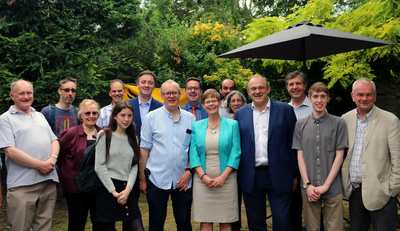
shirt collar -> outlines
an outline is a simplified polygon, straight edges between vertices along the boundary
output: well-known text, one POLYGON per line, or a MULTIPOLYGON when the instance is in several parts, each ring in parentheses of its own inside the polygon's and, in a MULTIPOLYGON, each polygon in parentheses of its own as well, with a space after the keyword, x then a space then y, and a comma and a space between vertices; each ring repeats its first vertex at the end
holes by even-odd
MULTIPOLYGON (((199 101, 199 103, 195 105, 196 109, 200 109, 201 108, 201 104, 199 101)), ((191 109, 193 106, 191 104, 187 103, 187 107, 191 109)))
MULTIPOLYGON (((146 105, 151 106, 151 103, 153 98, 151 97, 149 101, 143 104, 146 105)), ((139 105, 142 105, 142 103, 139 96, 136 97, 138 97, 138 101, 139 105)))
POLYGON ((326 113, 325 111, 324 115, 317 119, 318 118, 316 118, 312 115, 311 115, 313 119, 313 123, 316 124, 321 124, 327 119, 328 115, 327 111, 326 113))
MULTIPOLYGON (((20 110, 16 110, 14 107, 14 105, 11 105, 9 110, 10 114, 15 114, 22 113, 26 114, 24 112, 20 110)), ((30 107, 31 113, 33 112, 37 112, 36 111, 33 107, 30 107)))
POLYGON ((356 113, 357 119, 359 119, 363 121, 369 121, 372 116, 373 110, 374 112, 375 105, 374 105, 370 112, 368 112, 364 118, 361 118, 359 115, 358 110, 357 108, 356 113))
MULTIPOLYGON (((169 112, 165 107, 165 105, 163 105, 162 107, 162 111, 163 110, 165 115, 172 120, 173 120, 172 115, 173 114, 169 112)), ((182 113, 181 111, 180 112, 180 113, 179 117, 177 121, 173 121, 175 122, 178 122, 180 120, 182 113)), ((179 107, 179 111, 180 110, 182 110, 180 106, 177 107, 179 107)))
MULTIPOLYGON (((312 107, 312 105, 307 96, 306 96, 302 103, 298 108, 303 107, 301 106, 312 107)), ((292 105, 290 106, 295 107, 293 104, 293 103, 292 99, 289 103, 289 105, 292 105)))
MULTIPOLYGON (((267 110, 268 109, 269 111, 271 104, 271 100, 268 96, 268 102, 266 106, 261 112, 263 112, 267 110)), ((251 107, 253 110, 257 110, 258 112, 258 109, 254 106, 254 102, 252 102, 251 107)))

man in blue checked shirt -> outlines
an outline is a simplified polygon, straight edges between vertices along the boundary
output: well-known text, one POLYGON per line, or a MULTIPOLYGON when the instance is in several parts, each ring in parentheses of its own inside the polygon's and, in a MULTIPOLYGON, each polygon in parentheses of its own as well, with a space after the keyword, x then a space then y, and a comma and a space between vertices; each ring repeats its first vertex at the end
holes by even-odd
POLYGON ((368 231, 372 222, 374 231, 396 231, 397 209, 396 198, 400 191, 400 121, 395 115, 379 108, 375 104, 377 94, 374 82, 365 78, 360 78, 353 83, 351 96, 357 107, 357 108, 341 116, 347 124, 349 145, 348 151, 342 167, 342 174, 343 192, 345 197, 349 198, 350 231, 368 231))
POLYGON ((191 128, 196 119, 191 113, 179 108, 178 104, 181 97, 180 87, 174 80, 168 80, 161 85, 161 96, 164 101, 164 106, 151 112, 146 116, 141 129, 141 159, 139 165, 140 171, 140 190, 146 195, 149 206, 149 231, 163 230, 164 225, 167 212, 167 204, 169 196, 171 195, 174 215, 178 231, 192 231, 191 222, 192 184, 192 172, 190 171, 189 164, 188 152, 190 144, 190 138, 191 128))

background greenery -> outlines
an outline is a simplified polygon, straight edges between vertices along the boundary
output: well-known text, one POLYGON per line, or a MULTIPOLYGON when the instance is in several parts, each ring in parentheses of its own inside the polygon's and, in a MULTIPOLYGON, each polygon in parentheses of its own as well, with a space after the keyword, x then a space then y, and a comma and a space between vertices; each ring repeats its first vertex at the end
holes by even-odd
MULTIPOLYGON (((301 69, 302 63, 293 61, 258 59, 217 59, 218 55, 286 28, 303 20, 319 24, 325 27, 351 32, 398 43, 400 33, 399 0, 313 0, 309 1, 301 0, 288 1, 280 0, 123 0, 116 1, 104 0, 91 1, 84 0, 0 0, 0 113, 6 111, 12 103, 8 95, 10 83, 21 78, 34 82, 35 100, 33 106, 39 110, 46 105, 59 101, 56 90, 58 81, 66 77, 74 77, 78 79, 78 93, 75 101, 76 105, 85 98, 94 98, 99 94, 107 92, 107 83, 114 78, 119 78, 126 82, 134 82, 136 75, 143 70, 153 70, 159 78, 158 86, 167 79, 173 79, 182 85, 188 77, 195 76, 203 80, 206 89, 212 87, 218 89, 222 79, 229 78, 235 80, 240 91, 244 92, 248 78, 257 73, 267 77, 271 85, 270 97, 276 100, 289 101, 284 85, 284 76, 289 72, 301 69)), ((307 61, 307 72, 310 83, 322 81, 330 86, 332 98, 327 110, 340 114, 340 103, 348 93, 349 85, 358 77, 376 78, 391 84, 397 83, 400 75, 399 56, 400 49, 398 45, 351 52, 307 61)))

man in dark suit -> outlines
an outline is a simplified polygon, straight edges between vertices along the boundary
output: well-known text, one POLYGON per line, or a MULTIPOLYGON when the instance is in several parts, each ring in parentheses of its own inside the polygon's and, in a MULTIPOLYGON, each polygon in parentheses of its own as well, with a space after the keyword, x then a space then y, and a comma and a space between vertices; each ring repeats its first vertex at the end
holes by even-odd
POLYGON ((190 77, 186 80, 185 93, 187 100, 187 104, 186 104, 180 108, 191 113, 196 117, 196 121, 203 119, 208 118, 208 114, 200 102, 200 96, 201 98, 203 92, 202 87, 201 80, 195 77, 190 77))
MULTIPOLYGON (((136 129, 136 134, 140 142, 140 135, 142 123, 145 117, 149 112, 154 110, 163 106, 163 104, 152 97, 152 93, 156 86, 156 76, 153 72, 149 71, 143 71, 137 76, 136 84, 139 90, 139 95, 132 99, 128 100, 129 104, 130 102, 133 107, 134 111, 134 118, 133 118, 136 129)), ((140 181, 138 176, 134 186, 134 192, 137 200, 139 200, 140 192, 139 185, 140 181)))
POLYGON ((163 104, 152 97, 152 93, 156 86, 156 76, 153 72, 149 71, 143 71, 137 76, 136 84, 139 90, 139 95, 132 99, 128 100, 133 107, 134 111, 134 121, 136 128, 136 134, 140 141, 140 134, 142 123, 145 117, 149 112, 154 110, 163 106, 163 104))
POLYGON ((242 155, 238 174, 239 180, 243 193, 247 216, 249 230, 256 231, 263 231, 267 230, 266 219, 266 195, 268 198, 272 213, 273 225, 273 231, 279 230, 284 231, 291 230, 291 224, 289 210, 291 203, 291 193, 297 184, 298 172, 296 152, 291 149, 293 136, 296 120, 295 115, 291 106, 285 103, 270 100, 268 96, 270 89, 266 78, 259 75, 255 75, 249 80, 247 90, 253 101, 252 104, 248 104, 237 111, 235 118, 239 123, 241 139, 242 155))

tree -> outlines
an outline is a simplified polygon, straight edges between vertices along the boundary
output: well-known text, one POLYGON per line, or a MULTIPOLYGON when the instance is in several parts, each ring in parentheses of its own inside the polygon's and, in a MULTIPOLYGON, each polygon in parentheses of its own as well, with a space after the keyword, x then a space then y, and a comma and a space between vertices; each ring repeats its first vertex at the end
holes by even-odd
POLYGON ((140 0, 103 1, 53 0, 38 1, 20 0, 0 1, 0 75, 4 77, 0 81, 2 87, 0 100, 1 104, 0 111, 7 110, 9 99, 6 88, 13 81, 21 78, 34 82, 35 98, 34 107, 40 108, 44 106, 57 101, 58 96, 55 90, 59 80, 66 77, 74 77, 78 79, 78 88, 77 101, 87 98, 94 98, 106 85, 105 79, 115 77, 114 72, 117 64, 129 62, 133 57, 119 57, 120 49, 127 49, 127 45, 137 31, 141 23, 136 13, 140 0))

